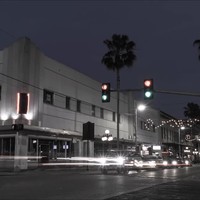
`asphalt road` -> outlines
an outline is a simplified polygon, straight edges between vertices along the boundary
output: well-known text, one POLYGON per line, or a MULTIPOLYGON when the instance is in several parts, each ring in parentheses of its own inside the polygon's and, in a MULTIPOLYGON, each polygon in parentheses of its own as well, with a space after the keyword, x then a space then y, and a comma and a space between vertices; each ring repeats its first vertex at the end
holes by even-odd
POLYGON ((117 199, 140 199, 146 200, 151 199, 168 199, 199 199, 200 171, 200 166, 194 166, 194 167, 175 169, 167 169, 155 171, 145 171, 138 173, 134 172, 128 175, 119 175, 113 172, 107 175, 103 175, 98 171, 76 170, 58 169, 38 170, 15 173, 0 173, 0 200, 48 200, 52 199, 57 200, 67 200, 106 199, 112 200, 117 199))
POLYGON ((187 177, 182 176, 178 178, 174 177, 173 179, 171 176, 172 180, 170 181, 165 182, 167 183, 163 183, 153 186, 147 187, 143 189, 124 194, 116 196, 109 198, 106 199, 109 200, 159 200, 195 200, 200 199, 200 175, 199 173, 200 169, 199 166, 197 170, 197 167, 193 173, 189 173, 185 176, 187 177))

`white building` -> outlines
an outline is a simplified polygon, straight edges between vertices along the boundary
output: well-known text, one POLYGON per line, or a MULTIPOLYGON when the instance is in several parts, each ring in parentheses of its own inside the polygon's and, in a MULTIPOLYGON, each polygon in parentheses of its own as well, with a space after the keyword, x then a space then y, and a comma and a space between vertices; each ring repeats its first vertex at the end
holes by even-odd
MULTIPOLYGON (((20 156, 9 163, 15 168, 27 169, 29 165, 27 159, 22 159, 22 156, 45 156, 49 159, 53 159, 59 157, 82 156, 93 156, 101 152, 103 147, 116 148, 117 129, 116 118, 116 96, 115 92, 111 92, 111 99, 110 103, 101 103, 101 83, 71 68, 48 57, 28 38, 21 38, 14 43, 0 51, 0 84, 1 88, 0 111, 0 118, 1 122, 0 133, 0 155, 20 156), (18 114, 17 93, 28 94, 28 109, 27 114, 18 114), (94 123, 94 140, 89 140, 89 148, 87 148, 88 141, 82 140, 83 132, 83 124, 87 122, 94 123), (104 134, 107 128, 113 136, 114 140, 107 144, 103 144, 101 139, 104 134), (23 124, 23 127, 15 127, 11 124, 23 124)), ((144 126, 145 122, 151 115, 156 121, 160 120, 159 112, 150 108, 142 113, 137 112, 137 127, 135 130, 135 103, 132 92, 120 93, 120 148, 125 149, 134 146, 136 134, 138 144, 144 143, 155 144, 160 144, 160 137, 158 132, 153 128, 149 131, 144 126)))

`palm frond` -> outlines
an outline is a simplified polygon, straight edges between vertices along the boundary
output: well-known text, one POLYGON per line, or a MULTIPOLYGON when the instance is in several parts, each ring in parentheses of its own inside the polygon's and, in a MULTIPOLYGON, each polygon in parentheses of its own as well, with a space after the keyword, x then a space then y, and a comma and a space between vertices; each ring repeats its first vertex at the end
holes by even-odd
POLYGON ((200 40, 198 39, 199 40, 195 40, 193 43, 194 47, 196 45, 200 45, 200 40))
POLYGON ((111 40, 105 40, 104 43, 108 47, 109 51, 103 56, 102 63, 107 66, 108 69, 117 70, 118 70, 124 67, 124 66, 131 67, 135 61, 136 60, 136 56, 134 52, 135 43, 133 41, 129 41, 129 39, 127 35, 125 35, 113 34, 111 40))

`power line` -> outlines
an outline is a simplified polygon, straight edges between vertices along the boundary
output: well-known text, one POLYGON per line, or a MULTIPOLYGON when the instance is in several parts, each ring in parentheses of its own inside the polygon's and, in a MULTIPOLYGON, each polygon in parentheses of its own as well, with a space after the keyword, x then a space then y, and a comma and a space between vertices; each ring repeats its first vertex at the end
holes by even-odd
POLYGON ((31 84, 24 81, 22 81, 13 77, 12 77, 8 75, 6 75, 2 73, 0 73, 1 75, 11 79, 22 83, 30 86, 40 90, 44 90, 36 86, 31 84))
POLYGON ((12 34, 6 30, 1 28, 0 27, 0 31, 3 32, 13 38, 16 39, 18 38, 16 35, 12 34))

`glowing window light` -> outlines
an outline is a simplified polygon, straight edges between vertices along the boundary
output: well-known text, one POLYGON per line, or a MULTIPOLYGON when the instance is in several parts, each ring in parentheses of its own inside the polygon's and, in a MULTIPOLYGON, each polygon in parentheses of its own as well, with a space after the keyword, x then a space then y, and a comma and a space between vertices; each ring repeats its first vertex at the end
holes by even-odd
POLYGON ((17 114, 26 114, 29 110, 30 94, 28 93, 17 93, 17 114))

